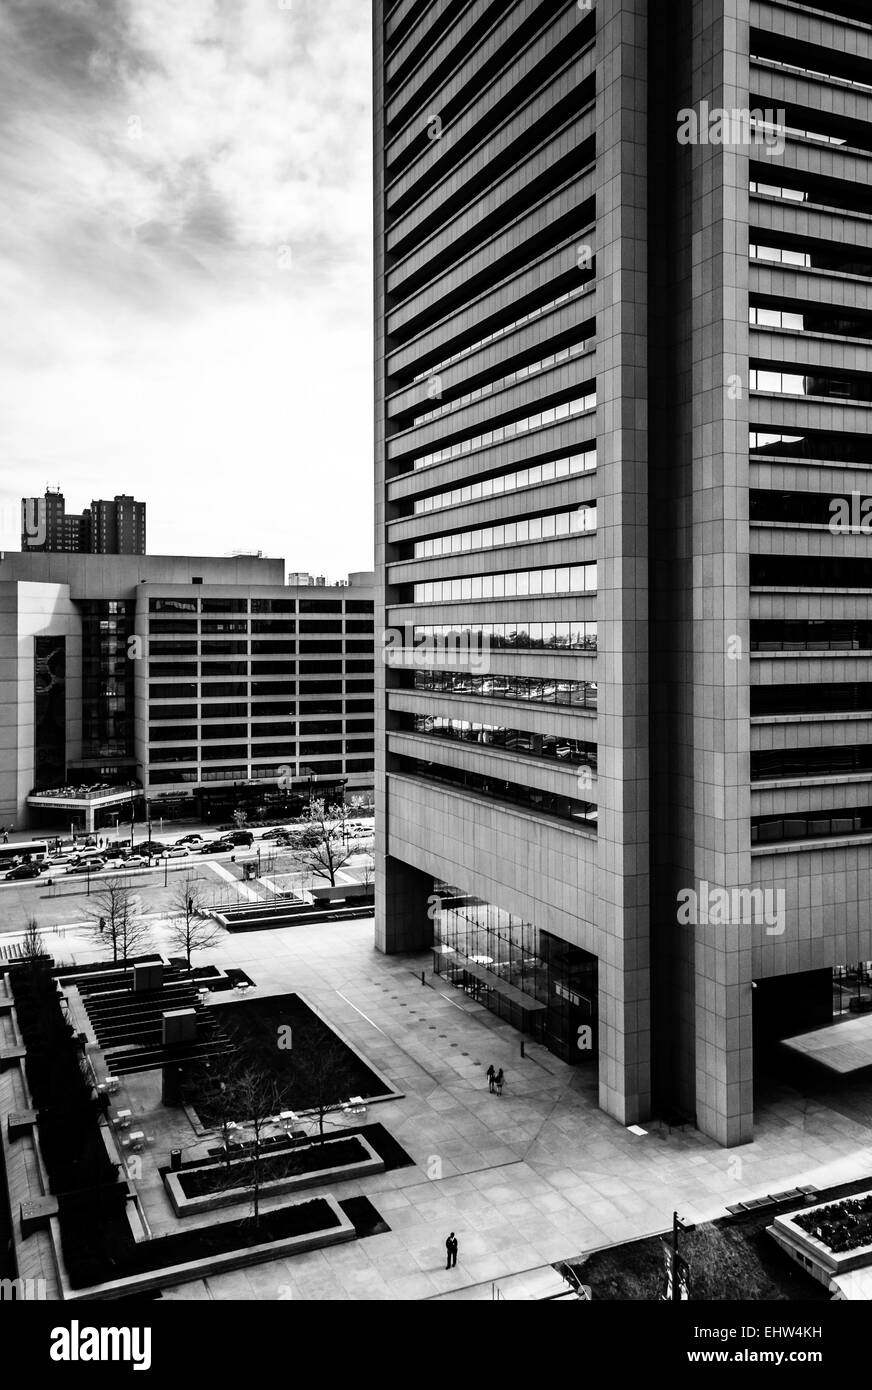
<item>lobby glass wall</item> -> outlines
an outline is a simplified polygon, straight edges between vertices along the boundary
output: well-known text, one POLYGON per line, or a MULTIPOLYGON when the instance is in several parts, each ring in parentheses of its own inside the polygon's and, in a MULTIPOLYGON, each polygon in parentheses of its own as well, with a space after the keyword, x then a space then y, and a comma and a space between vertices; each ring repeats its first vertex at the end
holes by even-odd
POLYGON ((129 643, 134 627, 135 603, 121 601, 87 601, 82 603, 83 621, 83 727, 82 764, 77 766, 77 774, 82 781, 124 781, 131 775, 133 764, 134 661, 130 657, 129 643))
POLYGON ((440 901, 434 920, 434 971, 518 1029, 529 1034, 567 1062, 577 1062, 596 1055, 597 958, 491 903, 466 895, 459 888, 437 883, 434 890, 440 901))
POLYGON ((64 782, 66 767, 66 647, 65 637, 37 635, 34 640, 34 705, 35 727, 34 739, 35 757, 34 790, 47 790, 64 782))

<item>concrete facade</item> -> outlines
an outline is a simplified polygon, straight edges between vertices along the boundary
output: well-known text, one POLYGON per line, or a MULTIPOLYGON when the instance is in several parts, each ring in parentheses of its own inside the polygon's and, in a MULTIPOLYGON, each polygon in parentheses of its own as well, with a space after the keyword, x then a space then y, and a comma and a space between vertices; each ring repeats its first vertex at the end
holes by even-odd
POLYGON ((836 499, 871 498, 872 320, 872 28, 850 4, 813 12, 788 0, 698 0, 664 9, 645 0, 602 0, 596 5, 374 4, 376 148, 376 624, 389 647, 378 681, 378 947, 423 950, 433 941, 429 884, 449 884, 597 956, 599 1103, 623 1124, 677 1109, 726 1146, 752 1138, 754 983, 872 958, 868 906, 872 845, 872 644, 870 527, 831 528, 836 499), (782 895, 780 921, 682 919, 677 903, 705 887, 782 895), (483 641, 469 680, 421 675, 411 645, 451 629, 483 641), (565 743, 565 763, 546 762, 537 741, 550 734, 565 743), (594 525, 561 533, 561 510, 585 509, 594 525), (537 634, 563 621, 586 629, 585 641, 537 634), (595 772, 569 759, 582 740, 596 745, 595 772), (698 121, 692 138, 678 137, 687 111, 698 121), (730 112, 726 136, 708 118, 730 112))
POLYGON ((66 646, 66 727, 61 759, 71 782, 138 782, 147 798, 206 796, 241 785, 256 788, 333 792, 343 782, 350 796, 372 790, 374 753, 372 575, 354 573, 346 585, 283 584, 284 562, 253 557, 102 557, 61 554, 4 554, 0 569, 0 822, 29 823, 28 797, 35 786, 48 790, 34 769, 34 637, 63 636, 66 646))

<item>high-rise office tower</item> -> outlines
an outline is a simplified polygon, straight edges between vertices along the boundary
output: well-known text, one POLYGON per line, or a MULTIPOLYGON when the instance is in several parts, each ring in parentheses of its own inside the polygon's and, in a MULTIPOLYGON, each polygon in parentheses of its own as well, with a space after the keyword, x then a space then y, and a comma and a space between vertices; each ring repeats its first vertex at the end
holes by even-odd
POLYGON ((872 851, 872 585, 869 414, 872 397, 872 32, 867 5, 759 0, 601 0, 595 5, 527 0, 375 0, 377 622, 387 634, 378 698, 379 885, 376 942, 385 951, 432 949, 437 970, 570 1061, 596 1058, 601 1106, 627 1125, 669 1108, 727 1145, 752 1138, 755 1055, 778 1057, 772 1041, 831 1020, 833 970, 872 957, 868 904, 872 851))
POLYGON ((22 498, 22 551, 110 554, 146 554, 146 503, 137 502, 131 495, 117 495, 111 500, 94 500, 87 511, 80 514, 67 514, 64 494, 58 489, 47 489, 43 498, 22 498))

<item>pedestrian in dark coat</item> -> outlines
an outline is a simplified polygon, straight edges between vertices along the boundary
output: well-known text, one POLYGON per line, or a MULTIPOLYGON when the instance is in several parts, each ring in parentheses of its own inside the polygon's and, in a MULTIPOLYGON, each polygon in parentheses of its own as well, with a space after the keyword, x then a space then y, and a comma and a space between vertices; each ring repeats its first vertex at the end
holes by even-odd
POLYGON ((504 1082, 504 1075, 503 1070, 501 1067, 496 1075, 494 1084, 495 1084, 497 1094, 501 1096, 504 1082))
POLYGON ((489 1087, 489 1091, 493 1094, 495 1078, 496 1073, 493 1064, 491 1064, 488 1069, 486 1074, 487 1076, 489 1087))
POLYGON ((454 1232, 452 1231, 446 1241, 446 1247, 447 1257, 446 1270, 456 1266, 458 1246, 458 1242, 454 1232))

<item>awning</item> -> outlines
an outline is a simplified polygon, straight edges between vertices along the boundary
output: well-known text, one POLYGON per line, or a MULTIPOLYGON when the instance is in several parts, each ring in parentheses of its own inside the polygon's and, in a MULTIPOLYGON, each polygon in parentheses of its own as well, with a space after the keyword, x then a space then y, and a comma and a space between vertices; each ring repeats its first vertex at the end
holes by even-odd
POLYGON ((783 1040, 784 1046, 794 1053, 811 1060, 838 1074, 849 1074, 872 1065, 872 1013, 842 1022, 838 1022, 783 1040))

